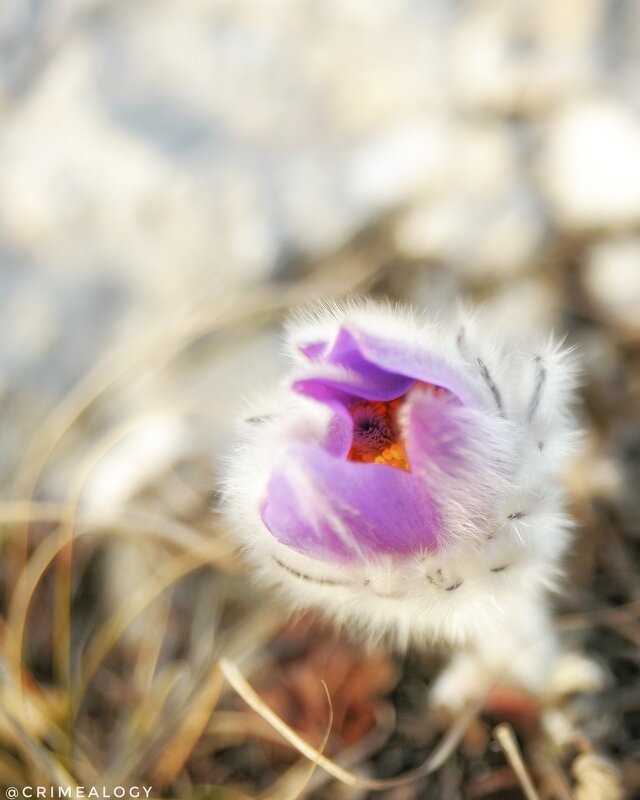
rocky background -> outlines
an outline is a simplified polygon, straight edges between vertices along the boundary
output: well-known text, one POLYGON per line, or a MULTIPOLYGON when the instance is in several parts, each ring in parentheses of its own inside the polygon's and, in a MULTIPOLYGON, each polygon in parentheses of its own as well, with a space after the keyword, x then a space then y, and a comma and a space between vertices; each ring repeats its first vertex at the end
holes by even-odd
MULTIPOLYGON (((556 599, 561 627, 600 662, 606 681, 562 710, 563 736, 539 710, 509 717, 540 797, 613 798, 640 788, 640 317, 640 5, 633 0, 323 0, 11 0, 0 8, 0 419, 3 544, 3 671, 0 776, 8 786, 40 781, 71 783, 152 781, 158 796, 192 796, 198 786, 224 786, 215 797, 365 797, 368 789, 344 787, 319 770, 303 788, 308 765, 237 699, 216 668, 221 655, 233 659, 283 718, 319 746, 328 720, 321 678, 329 683, 336 719, 326 752, 363 775, 393 776, 424 761, 444 723, 426 708, 426 687, 438 657, 399 659, 383 652, 366 657, 309 619, 285 628, 286 614, 250 587, 214 512, 218 463, 233 443, 228 422, 240 403, 280 371, 278 329, 289 309, 320 295, 367 293, 440 309, 459 297, 485 302, 510 324, 555 330, 581 349, 584 366, 584 452, 567 480, 580 529, 566 595, 556 599)), ((520 797, 522 783, 491 735, 505 710, 477 719, 460 748, 437 775, 384 792, 387 798, 520 797)))

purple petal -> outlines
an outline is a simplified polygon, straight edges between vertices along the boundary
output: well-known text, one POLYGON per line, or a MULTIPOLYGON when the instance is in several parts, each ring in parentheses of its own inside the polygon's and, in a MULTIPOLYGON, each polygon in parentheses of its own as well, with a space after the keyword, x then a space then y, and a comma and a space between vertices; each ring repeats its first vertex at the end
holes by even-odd
POLYGON ((418 380, 445 388, 459 398, 465 405, 480 406, 479 398, 471 385, 442 358, 410 343, 391 342, 361 331, 349 329, 342 327, 328 351, 324 342, 306 347, 317 354, 316 363, 342 367, 349 372, 337 377, 313 376, 311 367, 309 376, 295 382, 293 387, 296 391, 324 402, 335 401, 349 404, 356 397, 371 400, 391 400, 407 392, 414 381, 418 380))
POLYGON ((315 353, 317 363, 343 368, 336 378, 324 376, 303 378, 295 382, 293 387, 296 391, 323 402, 337 401, 347 405, 358 399, 377 400, 390 400, 399 397, 409 389, 413 382, 411 377, 398 375, 381 368, 364 358, 352 333, 343 327, 329 349, 325 343, 309 344, 304 350, 305 354, 315 353))
POLYGON ((401 396, 407 392, 414 382, 414 378, 391 374, 363 361, 363 367, 359 372, 347 373, 340 378, 320 377, 307 377, 296 380, 293 384, 293 389, 301 394, 326 403, 338 402, 347 405, 362 399, 374 401, 385 401, 394 399, 401 396))
POLYGON ((459 398, 464 405, 479 406, 479 397, 466 380, 441 357, 433 353, 429 353, 413 344, 388 341, 357 330, 354 335, 363 358, 381 368, 397 374, 404 375, 447 389, 459 398))
MULTIPOLYGON (((470 456, 477 460, 479 455, 475 446, 476 436, 473 430, 473 419, 469 420, 469 410, 462 406, 452 396, 437 396, 417 388, 409 396, 403 410, 407 454, 414 474, 432 474, 437 470, 440 474, 455 478, 462 476, 467 470, 470 456)), ((474 419, 477 412, 471 411, 474 419)))
POLYGON ((331 454, 339 458, 346 458, 351 447, 353 435, 353 421, 351 415, 342 403, 338 402, 328 401, 333 411, 332 417, 324 436, 321 446, 331 454))
POLYGON ((264 523, 277 540, 300 553, 325 561, 362 561, 386 554, 404 555, 436 548, 440 525, 434 502, 409 472, 385 465, 356 463, 337 459, 321 449, 306 445, 294 445, 288 449, 272 473, 261 510, 264 523))
POLYGON ((475 524, 489 512, 494 494, 508 477, 512 455, 508 450, 508 443, 514 439, 507 429, 510 424, 505 420, 485 414, 479 410, 463 406, 451 396, 437 396, 417 388, 410 393, 403 411, 402 419, 408 457, 414 477, 435 498, 441 515, 450 521, 451 514, 455 516, 459 525, 475 524))
POLYGON ((300 347, 299 350, 304 356, 311 360, 314 360, 320 357, 324 352, 326 348, 326 342, 316 342, 300 347))

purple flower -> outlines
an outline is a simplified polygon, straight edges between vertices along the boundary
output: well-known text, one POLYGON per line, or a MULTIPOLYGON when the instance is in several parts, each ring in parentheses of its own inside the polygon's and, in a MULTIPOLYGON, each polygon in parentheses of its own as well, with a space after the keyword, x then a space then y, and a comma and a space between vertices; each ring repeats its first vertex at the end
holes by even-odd
POLYGON ((315 608, 372 642, 385 635, 399 647, 441 639, 468 649, 457 656, 433 689, 436 701, 455 707, 488 688, 494 678, 507 679, 534 692, 546 691, 557 654, 557 642, 549 621, 545 594, 558 584, 570 529, 559 478, 577 436, 570 408, 577 373, 573 356, 548 337, 525 338, 486 314, 461 309, 435 320, 364 301, 322 308, 289 324, 288 339, 296 366, 283 385, 239 421, 236 452, 229 458, 225 491, 227 518, 258 580, 275 588, 296 608, 315 608))
POLYGON ((306 362, 304 372, 291 383, 293 390, 330 410, 329 424, 317 441, 292 441, 282 450, 270 473, 260 510, 264 524, 277 541, 306 556, 326 562, 365 562, 386 555, 404 556, 435 551, 460 532, 460 507, 468 508, 476 518, 482 515, 508 460, 503 448, 504 423, 498 406, 491 406, 476 377, 469 375, 451 359, 429 350, 420 343, 380 337, 351 324, 342 324, 332 338, 318 338, 297 347, 306 362))

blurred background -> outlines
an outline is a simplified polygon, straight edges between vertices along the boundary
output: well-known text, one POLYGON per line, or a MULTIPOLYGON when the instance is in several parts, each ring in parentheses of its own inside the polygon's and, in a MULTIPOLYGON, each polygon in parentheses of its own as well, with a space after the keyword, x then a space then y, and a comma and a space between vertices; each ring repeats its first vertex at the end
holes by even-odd
MULTIPOLYGON (((566 481, 580 526, 566 593, 556 600, 563 636, 576 639, 602 666, 601 690, 542 713, 520 699, 507 723, 518 737, 540 797, 608 799, 640 789, 640 73, 640 5, 633 0, 152 0, 10 0, 0 6, 0 478, 2 489, 0 779, 7 784, 153 784, 155 796, 368 798, 367 787, 346 787, 318 769, 307 784, 308 763, 240 700, 220 674, 218 659, 231 658, 282 718, 319 747, 328 722, 322 678, 333 696, 334 722, 325 752, 361 775, 392 777, 423 763, 447 723, 427 707, 427 686, 442 656, 362 651, 312 618, 287 624, 287 613, 252 587, 215 512, 219 462, 234 444, 229 422, 241 403, 282 371, 278 330, 289 309, 318 297, 365 293, 441 310, 460 296, 485 303, 509 324, 557 332, 579 347, 585 367, 580 417, 586 431, 583 453, 566 481), (546 718, 561 713, 564 739, 546 718)), ((522 797, 521 781, 491 734, 506 713, 504 707, 476 718, 443 770, 378 796, 393 798, 522 797)))

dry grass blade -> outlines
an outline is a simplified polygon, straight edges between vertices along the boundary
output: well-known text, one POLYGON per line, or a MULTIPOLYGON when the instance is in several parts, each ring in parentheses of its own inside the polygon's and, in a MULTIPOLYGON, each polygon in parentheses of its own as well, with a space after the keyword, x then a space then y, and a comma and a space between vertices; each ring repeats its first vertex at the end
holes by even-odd
POLYGON ((171 696, 175 692, 184 676, 184 664, 179 664, 174 662, 162 670, 147 693, 140 698, 140 702, 124 719, 124 725, 120 732, 121 740, 126 742, 126 746, 119 748, 115 757, 102 773, 102 777, 113 785, 120 785, 141 773, 141 765, 145 764, 149 747, 154 745, 154 733, 161 733, 164 729, 166 705, 171 696))
POLYGON ((244 701, 276 730, 294 747, 307 758, 314 761, 326 771, 342 783, 351 787, 373 790, 381 790, 411 783, 433 772, 441 766, 451 754, 461 739, 468 725, 478 712, 482 703, 473 706, 453 725, 427 760, 418 768, 395 778, 389 779, 370 779, 362 778, 343 768, 325 756, 294 731, 268 706, 264 702, 246 680, 235 664, 225 659, 220 659, 220 668, 231 685, 244 701))
POLYGON ((161 785, 167 785, 176 778, 200 737, 206 728, 220 695, 223 683, 223 677, 216 663, 212 668, 187 713, 179 724, 175 733, 163 749, 155 765, 154 780, 161 785))
POLYGON ((72 484, 68 491, 65 505, 67 509, 58 533, 60 552, 56 565, 56 589, 54 603, 53 666, 60 684, 65 687, 70 687, 72 678, 71 673, 71 597, 73 542, 77 515, 82 493, 92 473, 109 451, 136 429, 144 422, 145 416, 130 419, 112 429, 93 446, 75 472, 72 484))
MULTIPOLYGON (((158 369, 162 369, 163 359, 172 358, 175 354, 170 341, 159 347, 160 342, 155 339, 150 343, 146 343, 140 352, 127 348, 124 354, 118 354, 113 358, 108 357, 80 380, 46 418, 32 438, 32 446, 26 450, 25 456, 18 467, 15 485, 19 494, 31 501, 49 461, 60 443, 82 415, 113 386, 128 374, 138 368, 153 366, 159 358, 158 369)), ((29 523, 27 518, 18 537, 18 542, 24 566, 28 557, 29 523)), ((175 338, 178 345, 185 336, 185 331, 181 328, 175 338)))
POLYGON ((250 711, 235 711, 217 710, 207 726, 207 732, 214 735, 224 741, 236 741, 248 738, 258 738, 281 744, 282 740, 280 735, 264 720, 250 711))
POLYGON ((606 625, 613 626, 620 625, 637 620, 640 615, 640 600, 635 600, 628 603, 608 608, 603 608, 594 610, 563 615, 557 618, 556 625, 559 630, 577 630, 591 627, 595 625, 606 625))
POLYGON ((524 761, 514 733, 512 727, 507 723, 502 723, 494 729, 494 734, 504 753, 509 763, 516 775, 527 800, 540 800, 540 797, 532 781, 524 761))
MULTIPOLYGON (((200 551, 206 544, 210 549, 211 561, 230 569, 238 563, 230 558, 234 550, 230 546, 215 538, 206 537, 200 530, 185 523, 159 516, 148 511, 130 509, 112 517, 106 516, 102 513, 80 513, 77 518, 75 536, 91 534, 98 535, 128 536, 133 532, 148 536, 182 551, 191 550, 200 551)), ((66 504, 50 503, 0 502, 0 525, 10 526, 21 521, 59 523, 71 512, 66 504)))
MULTIPOLYGON (((306 302, 313 293, 313 281, 316 276, 312 275, 308 281, 275 290, 263 289, 255 292, 253 297, 228 295, 224 306, 217 308, 213 320, 209 315, 195 320, 189 313, 179 319, 174 329, 166 336, 161 328, 161 336, 144 343, 140 349, 132 351, 130 345, 116 358, 109 357, 86 375, 52 411, 32 439, 33 445, 27 452, 17 471, 15 485, 22 496, 32 497, 49 460, 62 439, 84 412, 105 394, 110 388, 136 369, 151 368, 159 371, 197 339, 217 332, 231 325, 247 322, 253 318, 282 313, 293 305, 306 302)), ((329 288, 320 281, 324 293, 337 295, 365 287, 380 269, 377 265, 369 266, 341 278, 340 284, 329 288)), ((321 279, 323 271, 318 269, 318 273, 321 279)))
POLYGON ((209 563, 208 550, 199 555, 191 551, 172 559, 158 570, 157 574, 141 585, 102 626, 97 634, 85 651, 77 689, 73 692, 72 705, 72 717, 76 716, 85 693, 98 668, 110 650, 130 625, 156 598, 177 581, 191 572, 209 563))
POLYGON ((48 780, 53 784, 65 787, 75 787, 75 782, 71 776, 54 757, 51 752, 38 741, 36 741, 14 716, 9 713, 4 707, 0 705, 0 717, 5 725, 11 730, 14 738, 18 744, 22 754, 31 767, 30 779, 37 778, 44 780, 48 780))
MULTIPOLYGON (((269 303, 262 303, 258 297, 254 303, 238 303, 234 296, 228 300, 229 320, 219 308, 213 320, 208 315, 195 321, 188 315, 183 316, 168 337, 163 334, 145 345, 138 351, 128 348, 120 358, 107 359, 82 379, 49 415, 32 438, 33 446, 28 449, 18 468, 15 486, 20 495, 32 501, 42 476, 57 447, 79 418, 113 386, 136 369, 159 372, 197 339, 230 325, 273 310, 269 303)), ((53 659, 64 680, 69 681, 67 661, 64 655, 69 648, 67 625, 64 615, 55 611, 56 638, 56 652, 53 659)), ((18 575, 26 569, 29 544, 29 519, 25 519, 16 541, 19 558, 18 575)), ((62 559, 58 574, 59 598, 56 608, 66 604, 65 588, 69 582, 70 565, 62 559)), ((281 299, 270 303, 277 308, 283 304, 281 299)), ((70 563, 70 552, 65 560, 70 563)))
MULTIPOLYGON (((322 685, 326 695, 327 699, 329 713, 329 717, 326 730, 319 749, 320 754, 324 754, 325 749, 333 726, 334 714, 330 694, 327 686, 324 680, 322 680, 322 685)), ((318 766, 318 762, 314 760, 302 784, 287 800, 298 800, 303 794, 314 775, 318 766)))
POLYGON ((24 773, 23 766, 18 759, 5 752, 0 751, 0 785, 9 785, 13 786, 22 782, 25 778, 24 773))
MULTIPOLYGON (((195 553, 201 562, 226 566, 230 565, 231 550, 228 546, 213 538, 209 539, 184 523, 157 517, 148 513, 132 512, 120 517, 106 518, 102 515, 79 515, 74 536, 89 535, 128 536, 133 532, 147 535, 183 551, 195 553)), ((67 539, 60 537, 55 530, 45 538, 31 556, 14 590, 8 614, 6 655, 16 674, 19 673, 29 605, 36 589, 48 567, 67 543, 67 539)), ((57 522, 68 517, 72 509, 68 504, 31 503, 1 503, 0 508, 0 521, 9 524, 22 521, 40 521, 57 522)))
POLYGON ((170 588, 164 596, 163 600, 157 603, 155 622, 153 626, 146 626, 140 631, 138 650, 131 676, 133 686, 139 687, 144 696, 148 696, 152 690, 154 677, 158 668, 165 639, 169 626, 172 608, 173 593, 170 588))
POLYGON ((547 749, 549 746, 541 743, 534 746, 533 751, 533 758, 538 768, 539 773, 543 775, 550 791, 554 794, 557 800, 575 800, 570 785, 555 755, 547 749))
MULTIPOLYGON (((286 292, 257 291, 254 297, 239 303, 236 297, 227 298, 226 307, 217 309, 213 320, 209 314, 194 320, 186 314, 161 344, 156 340, 129 355, 129 348, 124 358, 113 362, 108 359, 85 377, 50 414, 32 439, 34 445, 26 454, 17 472, 15 487, 31 502, 47 464, 61 441, 84 412, 124 377, 137 367, 149 371, 160 371, 196 340, 234 324, 283 312, 295 302, 307 295, 308 287, 293 285, 286 292)), ((71 549, 78 501, 85 482, 93 467, 106 451, 125 434, 131 423, 110 432, 92 451, 76 474, 58 537, 57 589, 54 610, 54 667, 63 686, 70 686, 70 621, 69 616, 72 554, 71 549)), ((31 592, 18 591, 18 612, 14 614, 12 656, 16 674, 20 667, 26 618, 31 592)), ((28 513, 22 521, 23 528, 16 538, 23 565, 18 569, 17 583, 25 584, 23 577, 31 565, 27 563, 29 524, 33 516, 28 513)), ((341 293, 367 280, 372 272, 370 268, 348 279, 338 289, 341 293)), ((46 567, 41 571, 36 570, 35 587, 46 567)), ((10 603, 15 606, 15 594, 10 603)))
MULTIPOLYGON (((329 713, 329 717, 326 729, 318 751, 321 754, 323 754, 330 736, 333 725, 334 717, 333 706, 328 688, 324 680, 321 681, 327 700, 329 713)), ((300 786, 290 794, 286 796, 285 800, 299 800, 307 788, 315 773, 318 766, 318 762, 316 758, 307 771, 304 779, 300 786)), ((282 800, 280 790, 272 791, 265 795, 261 800, 282 800)))
MULTIPOLYGON (((217 309, 217 318, 194 321, 189 315, 182 316, 167 337, 165 330, 148 342, 144 342, 139 349, 132 348, 129 342, 124 350, 110 355, 82 378, 50 413, 41 426, 17 473, 16 484, 21 493, 29 497, 33 494, 48 462, 62 439, 84 412, 105 394, 110 388, 136 369, 149 368, 161 369, 164 363, 172 360, 180 350, 187 346, 190 342, 209 331, 214 332, 218 326, 228 324, 222 314, 221 309, 217 309)), ((236 297, 230 297, 228 305, 230 309, 241 307, 243 317, 255 313, 256 309, 245 305, 238 305, 236 297)))
POLYGON ((31 557, 16 583, 7 616, 7 626, 6 653, 8 665, 16 679, 16 687, 20 685, 19 677, 22 666, 22 657, 28 611, 35 590, 49 566, 66 543, 60 540, 56 530, 43 540, 31 557))

